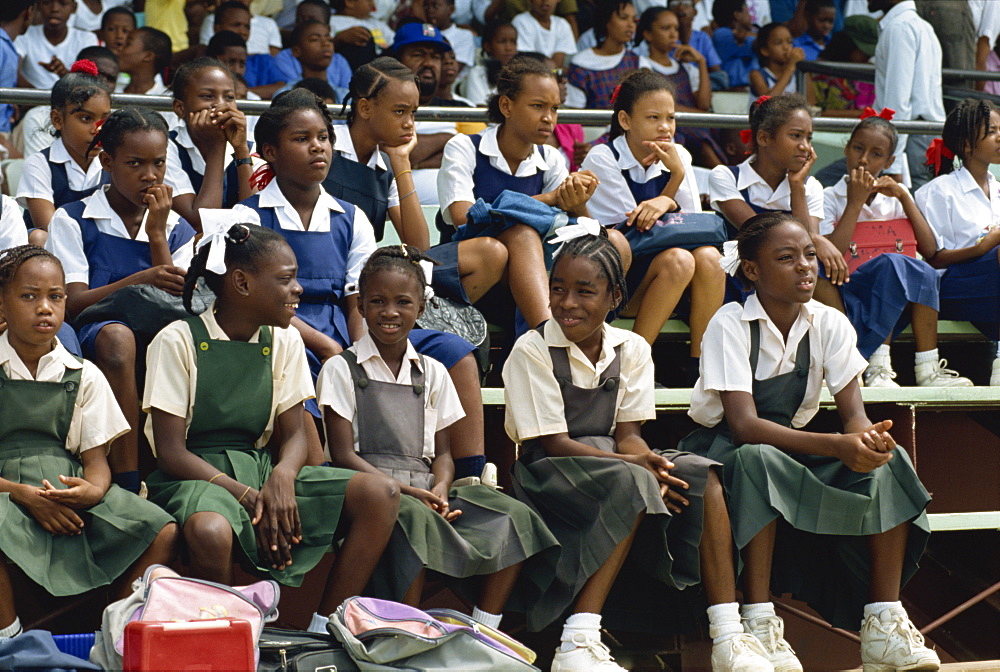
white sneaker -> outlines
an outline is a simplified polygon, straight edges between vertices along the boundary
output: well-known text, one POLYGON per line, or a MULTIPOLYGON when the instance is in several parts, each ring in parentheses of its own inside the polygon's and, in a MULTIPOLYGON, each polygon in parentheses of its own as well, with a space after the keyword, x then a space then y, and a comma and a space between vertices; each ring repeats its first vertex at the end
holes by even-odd
POLYGON ((901 387, 894 380, 897 376, 896 372, 892 369, 891 364, 888 358, 878 360, 874 357, 869 361, 869 365, 863 374, 864 387, 875 388, 897 388, 901 387))
POLYGON ((916 385, 923 387, 970 387, 974 384, 970 379, 960 376, 958 372, 946 368, 947 360, 943 359, 937 362, 926 362, 915 365, 916 385))
POLYGON ((990 381, 990 386, 1000 386, 1000 356, 994 359, 992 366, 992 371, 990 381))
POLYGON ((863 672, 893 672, 897 670, 939 670, 940 660, 937 653, 925 646, 923 636, 909 620, 905 612, 895 613, 887 609, 881 612, 878 617, 871 615, 864 619, 860 631, 863 672))
POLYGON ((599 640, 592 640, 581 634, 575 634, 572 641, 578 647, 568 652, 557 650, 552 663, 551 672, 627 672, 624 668, 615 663, 607 646, 599 640))
POLYGON ((711 665, 713 672, 772 672, 776 669, 768 660, 767 655, 760 641, 748 633, 742 633, 713 644, 711 660, 711 665))
POLYGON ((777 672, 802 672, 803 668, 795 653, 783 636, 784 622, 779 616, 765 616, 754 619, 744 619, 743 623, 746 632, 754 636, 761 644, 767 658, 777 672))

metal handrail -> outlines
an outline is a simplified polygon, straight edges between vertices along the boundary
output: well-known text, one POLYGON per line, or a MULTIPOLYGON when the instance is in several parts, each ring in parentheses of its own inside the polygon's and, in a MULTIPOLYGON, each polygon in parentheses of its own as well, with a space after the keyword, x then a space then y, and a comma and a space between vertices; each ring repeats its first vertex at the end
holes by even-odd
MULTIPOLYGON (((873 82, 875 74, 875 65, 844 62, 820 61, 799 61, 796 66, 797 70, 813 73, 836 76, 847 76, 855 80, 873 82)), ((1000 81, 1000 72, 996 72, 972 70, 942 69, 942 80, 948 81, 963 80, 1000 81)))
MULTIPOLYGON (((745 129, 748 125, 747 116, 704 113, 690 113, 682 112, 677 114, 678 127, 723 128, 745 129)), ((486 122, 486 108, 464 108, 422 107, 415 112, 417 121, 486 122)), ((112 106, 116 108, 142 106, 161 111, 172 111, 173 99, 169 96, 153 96, 129 94, 112 94, 112 106)), ((0 103, 7 103, 27 105, 45 105, 49 103, 50 91, 24 88, 0 88, 0 103)), ((604 126, 610 124, 612 112, 608 110, 591 110, 561 109, 558 120, 562 123, 575 123, 587 126, 604 126)), ((857 119, 833 118, 815 118, 813 122, 814 131, 849 133, 857 123, 857 119)), ((942 128, 942 123, 922 121, 901 121, 893 123, 901 133, 933 134, 940 135, 942 128)), ((248 114, 261 114, 270 107, 270 102, 242 100, 237 102, 239 109, 248 114)), ((330 105, 329 109, 335 118, 345 118, 340 105, 330 105)))

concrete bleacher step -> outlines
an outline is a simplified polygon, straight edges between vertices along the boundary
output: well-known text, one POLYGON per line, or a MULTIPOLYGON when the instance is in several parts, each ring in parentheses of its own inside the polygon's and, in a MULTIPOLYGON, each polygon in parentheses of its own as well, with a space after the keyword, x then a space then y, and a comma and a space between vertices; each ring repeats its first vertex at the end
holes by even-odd
MULTIPOLYGON (((997 670, 1000 670, 1000 660, 989 660, 987 661, 959 662, 953 663, 943 663, 940 667, 940 671, 961 671, 965 672, 997 670)), ((842 672, 854 672, 862 669, 859 667, 851 670, 845 670, 842 672)))

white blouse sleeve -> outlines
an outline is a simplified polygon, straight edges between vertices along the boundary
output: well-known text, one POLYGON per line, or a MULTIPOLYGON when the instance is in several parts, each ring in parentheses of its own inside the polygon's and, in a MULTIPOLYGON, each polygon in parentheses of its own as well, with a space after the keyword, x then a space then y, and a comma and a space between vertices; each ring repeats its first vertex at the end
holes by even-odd
POLYGON ((21 245, 28 244, 27 230, 18 204, 10 196, 2 195, 2 216, 0 216, 0 251, 21 245))
POLYGON ((452 204, 458 202, 475 203, 473 176, 476 160, 476 150, 470 138, 462 133, 448 140, 444 148, 441 165, 437 178, 437 185, 440 208, 442 216, 447 223, 453 224, 448 208, 452 204))
POLYGON ((78 454, 91 449, 105 446, 115 439, 127 433, 130 427, 117 402, 110 386, 102 372, 91 361, 84 361, 79 391, 76 400, 73 418, 67 438, 66 447, 71 453, 78 454))
POLYGON ((328 408, 339 416, 353 423, 356 412, 356 402, 354 384, 349 365, 344 357, 337 356, 331 358, 324 363, 318 377, 316 385, 316 396, 321 412, 325 414, 328 408))
POLYGON ((675 144, 676 150, 684 165, 685 175, 681 185, 674 199, 683 212, 702 212, 701 198, 690 152, 680 144, 675 144))
POLYGON ((51 179, 51 168, 44 155, 40 153, 36 153, 29 156, 24 160, 21 177, 18 184, 17 197, 19 203, 23 206, 27 207, 26 198, 38 198, 53 202, 53 191, 51 179))
POLYGON ((74 219, 69 216, 63 208, 59 208, 55 212, 49 224, 48 235, 45 248, 59 259, 63 266, 67 284, 74 283, 81 283, 89 285, 89 263, 84 250, 82 235, 79 225, 74 219))
POLYGON ((750 365, 750 348, 748 330, 740 316, 742 311, 733 312, 729 311, 723 313, 717 313, 711 320, 704 335, 702 343, 702 355, 700 363, 700 386, 706 391, 734 391, 752 393, 753 375, 750 365))
POLYGON ((142 402, 142 410, 148 413, 155 408, 172 415, 184 418, 188 417, 191 400, 191 391, 192 363, 194 359, 192 338, 189 326, 182 321, 176 321, 167 326, 156 335, 148 348, 146 360, 147 368, 146 380, 142 402))
POLYGON ((176 145, 173 141, 168 141, 167 146, 167 162, 164 183, 171 187, 173 191, 173 199, 183 195, 192 194, 196 194, 189 176, 183 169, 181 164, 179 152, 176 145))
POLYGON ((810 176, 807 180, 806 185, 806 191, 807 203, 810 215, 818 220, 824 219, 824 201, 823 188, 820 182, 815 178, 810 176))
POLYGON ((627 213, 634 209, 637 205, 623 174, 609 147, 605 145, 598 145, 589 151, 581 166, 581 170, 592 170, 600 181, 592 197, 588 202, 588 209, 592 217, 598 220, 602 226, 613 226, 625 220, 627 213))
POLYGON ((275 386, 275 418, 301 402, 315 397, 315 390, 308 364, 304 343, 298 331, 294 328, 274 329, 273 333, 275 348, 272 355, 278 359, 273 363, 275 377, 280 375, 280 389, 275 386))
POLYGON ((710 204, 713 209, 718 210, 721 203, 732 200, 744 200, 737 187, 737 183, 736 178, 728 166, 720 165, 712 169, 709 178, 709 186, 710 204))
MULTIPOLYGON (((559 187, 569 174, 566 160, 558 148, 547 145, 541 145, 540 149, 547 165, 547 168, 544 174, 542 189, 541 193, 548 193, 559 187)), ((536 194, 528 194, 533 196, 536 194)))
POLYGON ((824 213, 819 225, 819 230, 820 234, 826 236, 832 233, 842 214, 841 202, 834 192, 834 187, 829 187, 823 190, 824 201, 823 203, 824 213))
POLYGON ((356 287, 362 270, 368 258, 377 248, 373 227, 365 214, 361 209, 356 207, 354 220, 352 244, 348 254, 347 265, 347 270, 345 278, 345 296, 349 296, 358 292, 356 287))
POLYGON ((643 340, 636 338, 623 344, 622 363, 623 370, 629 372, 625 381, 625 388, 620 398, 616 416, 616 422, 642 422, 655 419, 655 391, 654 369, 650 346, 643 340))
POLYGON ((937 247, 944 249, 959 249, 965 246, 957 245, 953 232, 951 204, 941 188, 945 180, 950 179, 948 175, 943 175, 932 180, 915 191, 913 196, 915 203, 924 215, 934 234, 937 247))

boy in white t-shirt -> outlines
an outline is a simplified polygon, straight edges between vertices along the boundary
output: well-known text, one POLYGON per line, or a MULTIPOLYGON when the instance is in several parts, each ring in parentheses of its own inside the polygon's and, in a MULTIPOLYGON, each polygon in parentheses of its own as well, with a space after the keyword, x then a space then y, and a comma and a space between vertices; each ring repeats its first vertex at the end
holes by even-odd
POLYGON ((576 51, 576 45, 572 29, 568 21, 554 14, 556 4, 554 0, 532 0, 531 10, 517 15, 511 22, 518 32, 518 51, 532 51, 541 53, 554 60, 557 68, 564 67, 567 55, 572 56, 576 51))
POLYGON ((69 27, 67 23, 76 10, 76 2, 72 0, 40 0, 37 6, 42 18, 41 24, 30 26, 25 33, 14 39, 14 47, 21 59, 20 75, 30 86, 39 89, 51 89, 61 76, 68 73, 76 55, 83 48, 98 44, 98 39, 93 33, 69 27))
POLYGON ((358 47, 364 46, 369 39, 373 40, 375 45, 380 52, 385 50, 393 43, 394 33, 384 21, 373 18, 374 4, 371 0, 332 0, 330 4, 336 12, 330 18, 330 26, 334 35, 335 47, 339 53, 343 47, 350 45, 358 47))
POLYGON ((475 36, 473 32, 459 26, 454 22, 455 0, 423 0, 425 21, 437 27, 443 36, 451 45, 456 59, 460 67, 458 75, 459 81, 463 78, 465 73, 475 65, 475 36))
MULTIPOLYGON (((254 16, 251 11, 249 30, 249 35, 246 39, 248 54, 266 54, 274 57, 283 47, 280 30, 277 24, 273 19, 262 16, 254 16)), ((217 6, 214 14, 205 18, 200 29, 199 41, 206 46, 215 33, 215 27, 216 17, 233 6, 240 5, 249 11, 249 0, 228 0, 217 6)))

